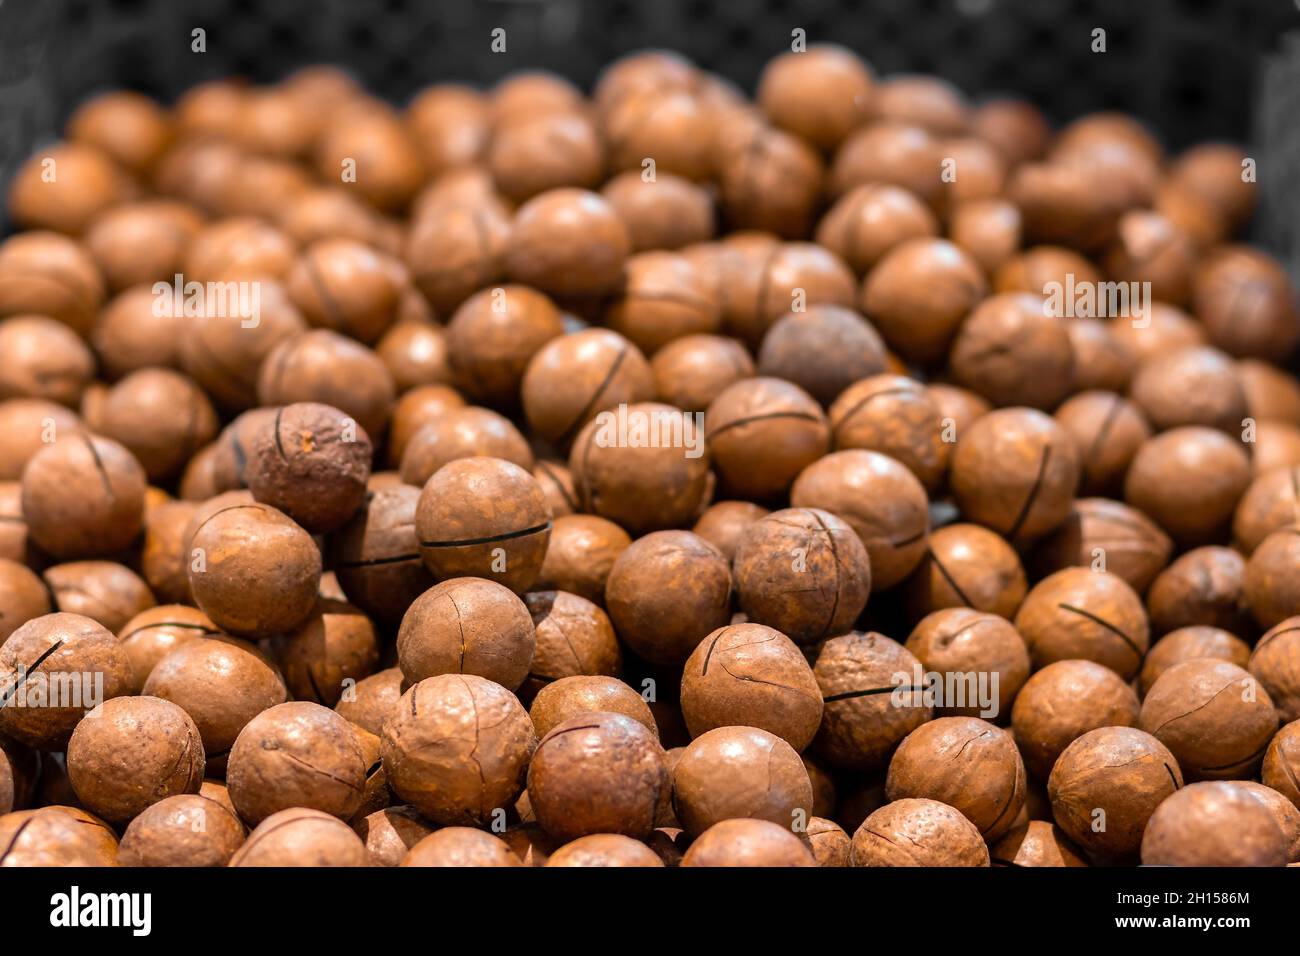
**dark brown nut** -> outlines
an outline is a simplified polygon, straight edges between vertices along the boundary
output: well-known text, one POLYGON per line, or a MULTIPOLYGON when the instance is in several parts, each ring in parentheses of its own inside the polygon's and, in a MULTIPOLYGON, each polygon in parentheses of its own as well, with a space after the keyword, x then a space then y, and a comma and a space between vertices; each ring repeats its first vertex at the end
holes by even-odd
POLYGON ((556 518, 538 581, 537 586, 572 593, 603 606, 607 578, 618 557, 631 543, 631 539, 622 528, 610 521, 593 515, 574 514, 556 518))
POLYGON ((979 526, 968 524, 953 524, 932 530, 927 543, 926 554, 905 586, 904 598, 911 619, 918 620, 933 611, 948 607, 968 607, 1012 618, 1028 591, 1025 574, 1015 550, 1000 535, 979 526))
POLYGON ((42 576, 57 610, 89 617, 115 633, 136 615, 154 606, 156 602, 146 583, 126 566, 108 561, 78 561, 46 568, 42 576))
POLYGON ((1115 240, 1105 254, 1104 259, 1109 279, 1123 283, 1149 282, 1150 295, 1156 299, 1180 306, 1186 301, 1190 282, 1199 251, 1193 236, 1160 212, 1138 209, 1125 212, 1118 220, 1115 240))
POLYGON ((711 491, 710 457, 697 418, 663 404, 642 402, 602 414, 588 422, 576 438, 568 461, 583 508, 616 522, 634 535, 689 524, 702 510, 711 491))
POLYGON ((242 819, 255 826, 275 813, 294 807, 308 808, 325 812, 345 820, 352 816, 361 804, 367 768, 357 737, 348 722, 330 709, 311 702, 290 702, 277 705, 254 717, 240 733, 230 752, 227 773, 229 793, 242 819))
POLYGON ((933 715, 932 707, 908 692, 897 702, 883 688, 909 687, 921 664, 903 646, 877 633, 853 633, 825 641, 813 671, 825 702, 824 717, 813 748, 818 757, 836 768, 869 773, 883 769, 896 744, 933 715))
POLYGON ((28 461, 47 445, 61 438, 73 436, 82 430, 81 421, 76 413, 62 406, 44 400, 28 399, 13 399, 0 402, 0 427, 6 436, 6 441, 0 448, 0 482, 18 482, 28 461))
POLYGON ((976 825, 984 839, 995 841, 1011 827, 1025 800, 1026 778, 1024 765, 1010 733, 974 717, 940 717, 917 728, 903 740, 890 761, 885 791, 890 800, 925 798, 946 803, 959 811, 976 825))
POLYGON ((542 193, 525 203, 515 215, 505 254, 506 269, 511 279, 550 294, 579 297, 600 295, 614 291, 622 279, 624 262, 631 250, 631 242, 626 228, 611 206, 598 194, 579 189, 563 188, 542 193))
POLYGON ((1217 867, 1230 866, 1286 866, 1290 842, 1273 814, 1258 798, 1234 783, 1209 782, 1191 784, 1163 801, 1151 816, 1142 839, 1141 860, 1144 865, 1217 867))
POLYGON ((1030 657, 1024 640, 1009 621, 995 615, 964 608, 948 608, 927 615, 910 634, 904 647, 919 660, 924 672, 942 676, 944 693, 936 708, 937 716, 979 717, 1005 725, 1010 718, 1011 704, 1029 676, 1030 657), (990 685, 991 693, 977 691, 980 682, 990 685), (948 687, 954 687, 953 700, 948 697, 948 687))
POLYGON ((409 851, 437 829, 422 819, 410 806, 385 807, 353 822, 353 829, 365 844, 371 866, 397 867, 403 862, 409 851))
POLYGON ((71 235, 81 235, 98 214, 114 205, 135 198, 136 187, 124 170, 106 153, 88 142, 56 142, 38 151, 15 169, 8 190, 8 210, 15 223, 24 228, 35 230, 48 229, 71 235))
POLYGON ((1164 634, 1181 627, 1200 625, 1218 627, 1235 634, 1249 636, 1253 629, 1253 621, 1243 607, 1246 560, 1237 551, 1223 547, 1203 547, 1189 551, 1174 561, 1155 579, 1148 593, 1148 607, 1153 633, 1164 634))
POLYGON ((0 644, 16 630, 29 621, 50 613, 52 609, 50 594, 41 578, 24 565, 6 558, 0 558, 0 644))
POLYGON ((256 500, 279 509, 312 533, 334 531, 349 520, 363 502, 373 449, 366 431, 339 409, 317 403, 298 403, 282 407, 256 431, 243 474, 256 500))
POLYGON ((687 336, 716 333, 722 324, 716 286, 691 258, 673 252, 652 251, 629 256, 624 267, 624 284, 605 312, 605 323, 637 345, 645 354, 652 355, 670 342, 687 336))
POLYGON ((1009 540, 1035 539, 1058 527, 1067 519, 1080 472, 1079 456, 1068 433, 1050 417, 1032 408, 999 409, 978 419, 959 437, 952 456, 950 480, 957 503, 966 517, 997 530, 1009 540))
POLYGON ((1138 726, 1157 737, 1175 756, 1188 779, 1228 779, 1253 776, 1279 721, 1267 691, 1245 670, 1230 662, 1208 658, 1190 660, 1170 667, 1153 684, 1145 698, 1138 726))
POLYGON ((54 558, 78 558, 110 553, 127 548, 142 530, 145 483, 145 473, 131 453, 119 443, 105 438, 75 435, 66 440, 50 443, 33 455, 23 472, 22 489, 23 512, 31 541, 54 558))
POLYGON ((825 416, 815 400, 796 385, 776 378, 758 377, 737 382, 720 393, 709 407, 704 422, 710 454, 722 486, 737 497, 760 501, 777 498, 786 492, 799 472, 829 450, 830 432, 825 416))
POLYGON ((241 636, 264 637, 292 629, 305 620, 315 605, 322 566, 321 553, 309 534, 276 508, 257 503, 228 507, 202 521, 191 538, 189 580, 196 604, 224 631, 241 636))
POLYGON ((645 840, 653 829, 656 812, 671 783, 664 753, 654 734, 636 720, 615 712, 582 713, 555 726, 539 743, 528 770, 528 794, 539 824, 554 838, 567 841, 593 833, 616 833, 645 840))
POLYGON ((772 325, 765 335, 758 356, 758 370, 762 375, 781 378, 800 386, 824 406, 828 406, 856 381, 882 373, 886 367, 885 346, 876 330, 856 312, 838 305, 812 305, 805 311, 792 312, 772 325))
POLYGON ((943 159, 942 170, 951 170, 954 175, 940 176, 940 190, 937 200, 938 209, 947 220, 955 207, 973 201, 998 198, 1003 194, 1007 173, 1007 163, 996 147, 976 137, 959 135, 940 139, 939 146, 943 159), (956 170, 962 171, 960 176, 955 175, 956 170))
POLYGON ((141 573, 155 596, 165 603, 180 603, 190 601, 188 577, 188 554, 184 549, 183 534, 198 506, 192 501, 169 501, 148 510, 145 520, 145 531, 141 555, 141 573))
POLYGON ((819 149, 831 150, 867 119, 871 112, 873 81, 871 70, 863 60, 847 48, 832 44, 823 44, 802 52, 784 54, 768 63, 759 82, 757 100, 769 119, 776 125, 804 139, 819 149))
POLYGON ((486 158, 488 167, 500 192, 512 201, 523 202, 542 192, 563 187, 592 188, 599 186, 604 170, 604 153, 602 141, 592 121, 580 113, 567 111, 560 113, 545 113, 519 116, 497 127, 486 158))
POLYGON ((431 587, 434 582, 420 555, 414 520, 421 491, 409 485, 397 484, 391 487, 370 491, 351 520, 331 536, 329 548, 330 566, 335 570, 340 585, 348 599, 378 621, 389 624, 398 622, 414 600, 431 587))
POLYGON ((1059 828, 1050 822, 1041 820, 1033 820, 1009 832, 992 847, 990 853, 993 863, 997 865, 1025 867, 1085 867, 1089 865, 1080 851, 1059 828))
POLYGON ((1041 163, 1028 163, 1016 168, 1006 186, 1006 195, 1022 209, 1027 240, 1037 243, 1058 243, 1087 251, 1101 249, 1114 240, 1119 216, 1131 205, 1147 205, 1158 173, 1152 161, 1125 147, 1104 153, 1076 154, 1041 163))
POLYGON ((679 864, 684 867, 814 867, 818 865, 811 851, 790 829, 765 820, 742 819, 727 819, 716 824, 693 841, 679 864))
POLYGON ((557 726, 573 718, 600 713, 620 714, 641 724, 657 739, 659 735, 657 724, 644 698, 635 689, 613 677, 580 675, 565 678, 549 683, 537 694, 530 709, 530 717, 539 738, 544 737, 557 726))
POLYGON ((216 627, 204 613, 192 607, 176 604, 152 607, 134 616, 118 630, 117 636, 131 663, 133 675, 133 692, 139 694, 154 667, 174 649, 193 640, 218 634, 216 627))
POLYGON ((942 866, 984 867, 990 866, 989 850, 978 828, 957 809, 936 800, 925 798, 907 798, 891 802, 867 816, 853 836, 850 860, 851 866, 897 867, 942 866))
POLYGON ((126 824, 159 800, 181 794, 197 794, 204 777, 205 761, 201 738, 194 721, 177 705, 155 697, 119 697, 104 702, 101 709, 78 723, 67 745, 67 772, 78 798, 87 809, 113 824, 126 824))
POLYGON ((457 577, 442 581, 417 598, 403 617, 397 639, 397 656, 404 677, 412 684, 440 674, 473 674, 492 680, 512 691, 518 688, 528 674, 533 657, 536 640, 534 625, 525 603, 504 585, 479 578, 457 577))
POLYGON ((71 328, 61 322, 38 315, 22 315, 0 320, 0 351, 7 357, 4 366, 0 368, 0 400, 14 398, 29 398, 57 402, 72 407, 77 406, 87 385, 94 376, 95 358, 83 341, 71 328))
POLYGON ((552 590, 531 592, 524 598, 536 631, 536 646, 529 673, 518 692, 522 700, 528 701, 556 682, 575 676, 617 677, 622 671, 622 653, 609 618, 596 604, 573 593, 552 590))
POLYGON ((365 845, 346 823, 327 813, 307 808, 295 807, 277 812, 266 818, 249 834, 247 839, 231 858, 228 865, 232 867, 365 867, 369 862, 365 845))
POLYGON ((751 621, 775 628, 798 643, 807 644, 850 630, 864 607, 871 592, 871 566, 866 548, 852 527, 832 513, 812 508, 793 508, 774 512, 749 526, 738 543, 734 563, 737 597, 741 608, 751 621))
POLYGON ((892 249, 908 240, 937 237, 939 225, 932 211, 912 193, 905 189, 882 183, 868 183, 852 189, 839 198, 817 225, 816 241, 839 256, 859 275, 865 274, 892 249))
POLYGON ((1255 207, 1256 191, 1254 181, 1246 182, 1242 174, 1245 155, 1239 147, 1226 143, 1205 143, 1189 148, 1173 163, 1170 172, 1172 181, 1201 198, 1220 211, 1235 228, 1247 220, 1255 207))
POLYGON ((708 241, 715 233, 715 217, 712 198, 706 188, 659 169, 654 179, 647 181, 640 170, 621 173, 608 181, 601 190, 602 195, 624 222, 630 235, 632 253, 657 249, 678 250, 693 243, 708 241))
POLYGON ((1300 615, 1300 587, 1297 583, 1295 572, 1300 556, 1300 525, 1291 525, 1267 536, 1254 551, 1246 565, 1243 602, 1262 629, 1272 628, 1286 619, 1300 615))
POLYGON ((405 693, 383 727, 383 759, 389 782, 397 796, 430 820, 441 825, 486 825, 509 808, 523 788, 526 769, 537 743, 532 723, 514 695, 494 682, 472 675, 433 676, 416 684, 405 693))
POLYGON ((305 249, 285 278, 288 293, 310 325, 332 329, 368 344, 376 342, 395 321, 402 297, 411 283, 406 268, 398 259, 358 241, 346 238, 329 238, 316 241, 305 249))
POLYGON ((218 443, 214 442, 199 450, 187 465, 183 472, 178 485, 178 497, 186 503, 192 503, 209 499, 220 493, 221 489, 215 478, 215 464, 219 449, 218 443))
POLYGON ((465 406, 446 410, 414 433, 407 443, 401 459, 401 476, 404 483, 421 487, 441 468, 453 461, 476 457, 490 457, 504 460, 525 469, 531 469, 534 464, 533 454, 525 438, 507 418, 489 409, 472 406, 465 406))
POLYGON ((545 864, 548 867, 661 867, 665 865, 655 851, 640 841, 617 834, 591 834, 568 843, 549 856, 545 864))
POLYGON ((1096 862, 1131 861, 1138 853, 1146 825, 1160 802, 1183 786, 1183 776, 1172 753, 1156 737, 1135 728, 1109 726, 1087 732, 1068 745, 1054 765, 1047 783, 1055 823, 1096 862))
POLYGON ((1057 661, 1075 659, 1091 660, 1109 667, 1128 680, 1136 675, 1149 645, 1149 626, 1145 609, 1138 594, 1118 575, 1081 567, 1069 567, 1050 575, 1029 591, 1015 616, 1016 627, 1025 639, 1036 667, 1041 667, 1057 661))
MULTIPOLYGON (((1300 616, 1282 620, 1260 638, 1249 658, 1249 670, 1268 694, 1277 708, 1283 724, 1300 718, 1300 665, 1300 616)), ((1235 652, 1245 646, 1233 637, 1231 647, 1235 652)), ((1238 659, 1224 656, 1240 666, 1247 666, 1238 659)), ((1222 656, 1205 654, 1199 656, 1222 656)))
POLYGON ((117 837, 109 825, 88 813, 70 806, 52 805, 38 809, 13 812, 0 817, 0 839, 7 848, 3 860, 5 867, 114 867, 119 865, 117 837))
MULTIPOLYGON (((1177 628, 1155 643, 1147 655, 1140 676, 1139 688, 1144 697, 1163 673, 1175 665, 1191 660, 1210 658, 1229 662, 1245 669, 1251 660, 1251 650, 1247 644, 1229 632, 1216 627, 1195 625, 1177 628)), ((1260 680, 1276 699, 1279 695, 1266 681, 1260 680)), ((1256 677, 1261 676, 1251 668, 1256 677)))
POLYGON ((851 865, 850 861, 852 841, 846 831, 831 820, 816 816, 810 817, 805 834, 811 846, 811 851, 820 867, 847 867, 851 865))
POLYGON ((218 425, 216 414, 206 395, 193 380, 177 372, 159 368, 146 368, 131 373, 108 391, 96 428, 106 436, 122 443, 140 462, 150 480, 157 482, 166 481, 176 476, 196 451, 216 437, 218 425))
MULTIPOLYGON (((29 544, 26 521, 22 514, 21 501, 21 485, 15 481, 0 481, 0 558, 31 567, 39 567, 42 560, 37 556, 33 547, 29 544)), ((0 421, 0 429, 4 425, 0 421)))
POLYGON ((78 242, 56 233, 37 231, 17 234, 0 243, 0 315, 42 315, 62 322, 84 336, 91 331, 105 295, 104 281, 94 261, 78 242))
POLYGON ((1126 389, 1138 364, 1137 359, 1130 344, 1115 333, 1115 323, 1093 318, 1074 318, 1065 323, 1074 356, 1073 388, 1076 392, 1091 391, 1118 392, 1126 389))
POLYGON ((726 218, 733 228, 767 231, 786 239, 798 239, 810 234, 825 178, 825 168, 818 154, 799 138, 761 124, 744 124, 747 128, 732 136, 724 136, 718 159, 719 202, 726 218))
POLYGON ((143 690, 146 695, 159 697, 181 706, 194 721, 201 734, 210 769, 219 772, 224 768, 226 756, 238 735, 247 723, 260 713, 285 701, 286 691, 283 681, 271 662, 252 646, 238 640, 205 638, 182 643, 156 664, 146 680, 143 690))
POLYGON ((748 726, 771 732, 799 751, 808 746, 818 729, 823 712, 822 695, 815 675, 799 648, 782 633, 760 624, 744 623, 721 628, 704 639, 685 663, 681 691, 681 709, 692 737, 723 726, 748 726))
POLYGON ((462 200, 420 210, 414 217, 404 250, 404 256, 414 282, 437 315, 448 315, 475 292, 505 277, 506 257, 511 235, 510 213, 498 197, 490 195, 471 201, 462 200))
POLYGON ((1265 252, 1247 246, 1230 245, 1216 248, 1198 263, 1192 282, 1191 309, 1204 325, 1213 344, 1234 356, 1273 359, 1290 354, 1300 338, 1300 316, 1295 305, 1295 288, 1279 263, 1265 252))
POLYGON ((942 150, 933 136, 920 126, 892 121, 878 121, 862 126, 847 137, 835 152, 828 179, 828 192, 834 196, 841 196, 857 186, 881 183, 903 188, 932 206, 937 203, 941 185, 937 171, 941 167, 942 150))
POLYGON ((416 509, 416 528, 421 556, 437 580, 465 576, 477 576, 496 581, 521 595, 529 590, 538 577, 550 536, 552 515, 536 479, 520 467, 500 459, 477 457, 450 462, 433 475, 425 485, 416 509))
POLYGON ((397 115, 384 108, 365 108, 363 103, 354 108, 345 109, 326 124, 315 150, 316 169, 325 182, 335 181, 351 167, 354 186, 366 201, 381 211, 394 212, 406 206, 424 181, 426 172, 414 139, 408 132, 397 115))
POLYGON ((1268 362, 1254 359, 1242 359, 1237 362, 1238 379, 1246 395, 1248 409, 1251 416, 1257 419, 1271 419, 1300 424, 1300 383, 1295 376, 1277 368, 1268 362))
POLYGON ((127 826, 118 849, 118 862, 122 867, 225 867, 245 840, 245 828, 236 815, 221 804, 199 794, 177 794, 158 801, 144 810, 127 826))
MULTIPOLYGON (((448 405, 457 404, 453 399, 461 396, 448 386, 452 379, 444 330, 441 326, 423 319, 398 320, 375 346, 376 353, 388 368, 394 380, 397 392, 405 399, 412 393, 441 396, 448 405)), ((401 413, 402 405, 400 401, 394 412, 395 418, 401 413)))
POLYGON ((623 96, 607 110, 601 112, 604 137, 608 145, 610 166, 616 169, 664 170, 697 182, 708 178, 714 166, 711 150, 714 127, 712 113, 706 103, 687 90, 641 90, 623 96), (653 165, 644 165, 648 158, 653 165))
POLYGON ((961 434, 964 423, 953 422, 951 431, 939 405, 924 385, 906 376, 891 374, 876 374, 850 385, 829 408, 829 417, 836 450, 863 449, 882 453, 905 465, 928 490, 935 490, 940 485, 949 460, 950 443, 944 440, 944 435, 961 434))
POLYGON ((1143 593, 1166 565, 1173 550, 1172 541, 1152 522, 1141 513, 1121 503, 1103 498, 1080 498, 1072 505, 1070 517, 1054 532, 1039 543, 1034 553, 1034 561, 1041 574, 1047 574, 1071 566, 1086 567, 1096 571, 1107 571, 1120 577, 1139 594, 1143 593))
POLYGON ((1040 780, 1046 781, 1057 759, 1069 744, 1084 734, 1102 727, 1136 727, 1140 710, 1138 698, 1132 687, 1109 668, 1087 660, 1064 660, 1047 665, 1028 679, 1016 699, 1011 714, 1013 733, 1028 770, 1040 780))
POLYGON ((407 126, 430 175, 435 177, 445 172, 478 160, 486 147, 492 130, 487 97, 477 90, 454 84, 441 84, 426 88, 408 106, 405 118, 407 126))
POLYGON ((449 412, 465 406, 465 399, 451 386, 443 384, 415 385, 401 396, 394 407, 388 437, 387 459, 390 467, 399 468, 404 453, 414 435, 428 425, 438 421, 449 412))
POLYGON ((1081 466, 1080 494, 1111 494, 1121 487, 1125 472, 1140 448, 1152 436, 1151 428, 1141 410, 1133 403, 1117 394, 1104 391, 1083 391, 1066 400, 1057 410, 1054 417, 1074 442, 1081 466))
POLYGON ((466 300, 456 311, 446 329, 446 342, 449 364, 457 382, 468 396, 496 407, 510 408, 516 404, 526 368, 533 357, 546 343, 564 334, 560 312, 547 296, 521 285, 507 285, 480 292, 466 300))
POLYGON ((282 671, 289 692, 296 700, 309 700, 332 708, 357 682, 375 672, 380 653, 380 645, 372 623, 358 607, 323 596, 307 619, 291 632, 273 639, 271 648, 282 671))
POLYGON ((381 735, 384 722, 393 713, 403 692, 402 687, 404 679, 399 668, 391 667, 361 679, 355 686, 346 690, 335 707, 336 712, 355 725, 375 735, 381 735))
POLYGON ((996 405, 1018 405, 1051 410, 1072 388, 1074 356, 1065 321, 1047 312, 1047 301, 1037 295, 1026 293, 1001 293, 982 301, 960 325, 952 344, 949 361, 956 382, 981 395, 996 405))
POLYGON ((703 412, 721 392, 736 382, 753 376, 755 371, 752 358, 742 344, 733 339, 708 334, 688 335, 670 342, 656 352, 651 364, 658 399, 688 412, 703 412))
POLYGON ((747 501, 721 501, 713 504, 701 515, 692 530, 719 550, 730 564, 733 560, 741 538, 749 526, 771 513, 766 509, 747 501))
POLYGON ((1300 787, 1296 784, 1300 776, 1300 721, 1293 721, 1280 729, 1274 737, 1265 754, 1261 772, 1262 782, 1283 795, 1300 810, 1300 787))
POLYGON ((132 679, 130 659, 113 634, 95 621, 77 614, 55 613, 34 618, 12 632, 0 647, 0 732, 10 739, 43 750, 63 750, 78 723, 87 712, 130 691, 132 679))
POLYGON ((1185 425, 1202 425, 1233 433, 1239 432, 1247 413, 1245 395, 1237 380, 1235 366, 1229 356, 1212 348, 1197 345, 1150 359, 1140 366, 1131 385, 1131 397, 1158 431, 1185 425))
POLYGON ((572 516, 579 510, 578 494, 572 473, 566 464, 553 460, 538 460, 534 466, 531 473, 542 489, 543 494, 555 517, 572 516))
POLYGON ((796 750, 779 737, 753 727, 731 726, 715 728, 695 738, 678 759, 672 771, 672 806, 685 831, 695 837, 722 820, 739 818, 760 819, 802 832, 807 828, 812 806, 812 786, 796 750))
POLYGON ((1030 102, 1009 98, 1000 98, 987 101, 974 110, 971 119, 973 132, 999 148, 1013 165, 1040 158, 1046 153, 1053 132, 1041 110, 1030 102))
POLYGON ((944 358, 963 319, 986 294, 987 284, 980 267, 956 245, 942 239, 918 238, 901 243, 883 257, 866 277, 861 290, 861 309, 877 328, 889 346, 907 360, 921 364, 932 364, 944 358))
POLYGON ((395 398, 392 376, 374 353, 358 343, 328 330, 312 330, 281 342, 266 356, 258 376, 258 397, 261 404, 282 406, 297 403, 318 403, 333 406, 353 418, 366 434, 377 441, 385 432, 395 398))
POLYGON ((397 865, 404 867, 519 867, 524 865, 508 845, 499 837, 470 827, 448 826, 429 834, 414 844, 397 865))
POLYGON ((355 197, 340 185, 340 187, 325 186, 296 190, 288 202, 274 210, 276 224, 299 245, 304 247, 321 240, 334 239, 345 239, 373 246, 381 244, 384 238, 383 220, 362 200, 355 197))
POLYGON ((644 536, 622 551, 611 568, 606 583, 605 604, 620 639, 638 656, 652 663, 673 666, 682 663, 708 634, 726 625, 731 619, 731 595, 732 577, 728 561, 719 550, 698 535, 685 531, 662 531, 644 536))
POLYGON ((522 382, 522 402, 529 425, 538 436, 561 446, 568 443, 579 430, 601 412, 621 405, 644 402, 654 395, 654 384, 649 364, 638 348, 617 333, 602 329, 587 329, 551 341, 537 352, 529 364, 522 382))
POLYGON ((262 280, 259 284, 261 301, 260 315, 256 325, 247 325, 248 320, 235 315, 206 312, 187 322, 187 332, 180 340, 181 364, 184 370, 198 382, 215 402, 226 409, 240 411, 257 405, 258 375, 264 359, 279 345, 297 337, 307 326, 279 283, 262 280))
POLYGON ((970 109, 963 94, 953 85, 937 77, 920 74, 898 74, 882 82, 876 89, 873 104, 873 114, 883 119, 913 122, 938 134, 955 134, 965 132, 970 122, 970 109))
POLYGON ((987 274, 993 274, 1017 252, 1021 243, 1022 224, 1019 209, 1013 203, 1001 198, 986 197, 965 200, 956 204, 948 213, 949 224, 948 231, 950 240, 967 254, 987 274))

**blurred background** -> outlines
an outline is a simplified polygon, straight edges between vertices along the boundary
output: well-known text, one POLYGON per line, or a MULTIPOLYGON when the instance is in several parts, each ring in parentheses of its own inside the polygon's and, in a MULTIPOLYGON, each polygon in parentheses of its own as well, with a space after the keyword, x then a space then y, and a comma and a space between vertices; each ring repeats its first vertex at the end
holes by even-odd
POLYGON ((376 92, 403 103, 422 85, 452 79, 489 85, 512 70, 529 67, 556 70, 588 88, 608 61, 645 46, 674 48, 750 90, 767 59, 789 48, 791 29, 804 28, 809 42, 836 41, 862 53, 880 74, 921 71, 948 77, 973 97, 1011 92, 1034 99, 1057 123, 1099 109, 1123 109, 1144 118, 1173 149, 1204 139, 1227 139, 1253 144, 1266 197, 1258 237, 1276 247, 1289 243, 1300 214, 1300 192, 1267 172, 1267 164, 1300 164, 1300 45, 1285 34, 1300 29, 1296 0, 422 0, 0 0, 0 181, 92 91, 129 87, 168 100, 198 81, 239 73, 257 82, 273 81, 306 64, 328 61, 348 68, 376 92), (500 26, 507 32, 507 52, 490 53, 490 32, 500 26), (207 30, 207 53, 191 53, 191 30, 207 30), (1092 53, 1092 30, 1106 30, 1106 53, 1092 53))

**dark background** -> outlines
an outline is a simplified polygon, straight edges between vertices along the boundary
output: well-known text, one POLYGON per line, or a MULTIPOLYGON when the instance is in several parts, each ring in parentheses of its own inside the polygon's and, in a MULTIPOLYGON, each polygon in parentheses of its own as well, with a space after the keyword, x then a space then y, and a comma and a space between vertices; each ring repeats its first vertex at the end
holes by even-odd
POLYGON ((1017 92, 1037 100, 1057 121, 1102 108, 1121 108, 1147 118, 1173 147, 1210 136, 1244 139, 1250 134, 1261 54, 1275 46, 1282 32, 1300 25, 1300 14, 1292 0, 423 0, 5 0, 0 6, 0 38, 14 64, 41 62, 41 45, 57 118, 88 93, 104 86, 125 85, 168 99, 196 81, 236 73, 266 82, 308 63, 324 61, 346 65, 376 91, 403 102, 422 84, 453 78, 488 83, 523 66, 554 68, 588 87, 608 60, 646 46, 672 47, 750 89, 766 59, 788 47, 792 27, 804 27, 810 42, 833 40, 863 53, 879 72, 927 71, 948 77, 970 93, 1017 92), (489 32, 498 25, 508 30, 508 53, 489 53, 489 32), (198 25, 208 32, 208 53, 190 53, 188 32, 198 25), (1091 53, 1091 29, 1107 29, 1108 53, 1091 53))

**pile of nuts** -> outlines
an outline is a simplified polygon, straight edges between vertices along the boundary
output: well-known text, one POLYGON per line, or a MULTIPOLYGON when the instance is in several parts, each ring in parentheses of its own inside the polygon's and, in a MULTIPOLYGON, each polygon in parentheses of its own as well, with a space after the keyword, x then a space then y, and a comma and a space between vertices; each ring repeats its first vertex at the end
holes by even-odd
POLYGON ((671 52, 640 53, 609 66, 589 97, 554 74, 519 72, 487 91, 442 84, 396 110, 333 68, 308 68, 273 86, 209 82, 167 107, 130 92, 97 96, 16 173, 7 198, 18 231, 0 244, 0 866, 1017 866, 1300 865, 1300 382, 1284 367, 1300 339, 1296 289, 1269 255, 1237 242, 1255 207, 1254 161, 1234 146, 1203 144, 1174 157, 1134 118, 1097 113, 1054 131, 1029 102, 975 102, 934 76, 877 77, 854 52, 820 45, 772 60, 753 100, 671 52))

